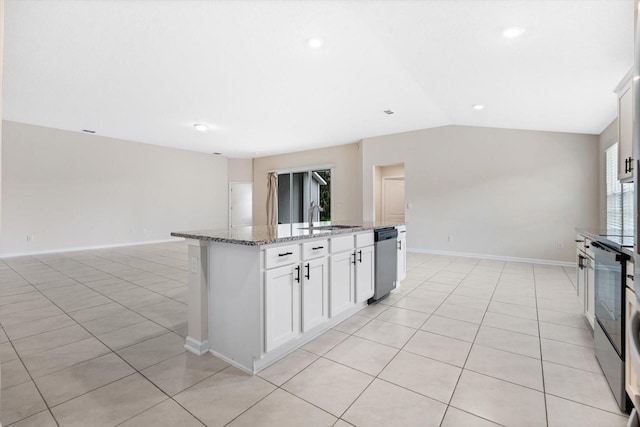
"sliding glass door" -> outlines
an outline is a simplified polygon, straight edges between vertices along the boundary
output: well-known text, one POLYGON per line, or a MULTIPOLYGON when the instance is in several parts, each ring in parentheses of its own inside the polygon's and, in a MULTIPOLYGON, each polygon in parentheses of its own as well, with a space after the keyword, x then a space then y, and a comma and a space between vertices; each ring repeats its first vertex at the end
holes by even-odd
POLYGON ((331 169, 326 169, 282 173, 278 174, 278 224, 308 223, 308 214, 311 203, 321 206, 323 211, 314 210, 312 222, 331 221, 331 169))

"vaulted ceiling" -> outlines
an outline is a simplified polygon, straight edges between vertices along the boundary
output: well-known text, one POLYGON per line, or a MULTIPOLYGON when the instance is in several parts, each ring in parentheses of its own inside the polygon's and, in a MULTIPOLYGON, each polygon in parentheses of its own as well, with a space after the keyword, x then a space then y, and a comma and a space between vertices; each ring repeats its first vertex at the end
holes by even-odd
POLYGON ((461 1, 229 1, 113 0, 109 1, 7 0, 5 7, 4 101, 3 119, 75 131, 92 130, 101 135, 204 152, 219 152, 232 157, 250 157, 354 142, 367 137, 452 124, 599 134, 616 116, 616 97, 612 90, 629 69, 633 59, 633 0, 539 1, 461 1), (525 30, 519 38, 503 38, 503 30, 514 26, 525 30), (322 47, 309 47, 309 39, 320 39, 322 47), (207 131, 196 131, 193 124, 207 124, 207 131), (486 106, 481 111, 471 108, 475 103, 486 106))

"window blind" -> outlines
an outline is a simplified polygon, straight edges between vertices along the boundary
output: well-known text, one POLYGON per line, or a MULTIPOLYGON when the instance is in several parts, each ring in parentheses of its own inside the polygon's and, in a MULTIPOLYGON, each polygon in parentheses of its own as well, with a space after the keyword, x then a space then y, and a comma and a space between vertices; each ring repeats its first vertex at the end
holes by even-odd
POLYGON ((606 224, 607 232, 613 234, 621 234, 623 230, 623 208, 622 186, 618 178, 618 142, 605 151, 606 171, 606 198, 607 202, 606 217, 606 224))

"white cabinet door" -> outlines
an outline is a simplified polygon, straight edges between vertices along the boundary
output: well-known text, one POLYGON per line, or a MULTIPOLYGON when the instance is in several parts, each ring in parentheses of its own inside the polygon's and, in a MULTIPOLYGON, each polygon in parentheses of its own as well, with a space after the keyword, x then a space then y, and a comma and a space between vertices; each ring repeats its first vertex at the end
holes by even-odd
POLYGON ((406 261, 407 252, 406 245, 406 231, 403 226, 403 228, 399 230, 397 245, 398 243, 397 259, 397 281, 399 282, 405 279, 406 275, 407 266, 406 261))
POLYGON ((586 303, 585 293, 586 275, 587 271, 586 264, 586 258, 582 252, 578 250, 577 253, 577 262, 576 266, 577 276, 577 291, 578 299, 583 307, 586 312, 585 301, 586 303))
POLYGON ((364 302, 374 295, 374 246, 369 246, 356 250, 357 261, 355 265, 356 269, 355 276, 355 282, 356 302, 364 302))
POLYGON ((354 271, 353 264, 355 257, 355 252, 343 252, 330 256, 330 316, 334 316, 354 305, 354 271))
POLYGON ((594 327, 595 298, 595 276, 594 261, 590 258, 586 258, 584 262, 586 271, 585 282, 585 314, 592 328, 594 327))
POLYGON ((622 181, 631 179, 634 176, 632 170, 634 157, 633 154, 633 135, 632 88, 629 82, 619 95, 618 106, 618 139, 619 143, 618 150, 618 178, 622 181))
MULTIPOLYGON (((638 385, 638 378, 635 370, 634 365, 631 361, 631 354, 633 343, 630 339, 628 339, 629 343, 626 347, 625 354, 626 354, 625 363, 625 389, 635 403, 637 397, 640 393, 638 385)), ((625 292, 626 306, 625 310, 626 314, 626 324, 625 329, 627 330, 627 334, 631 327, 631 322, 636 310, 636 295, 630 288, 626 288, 625 292)))
POLYGON ((265 351, 269 352, 299 335, 300 331, 300 281, 301 269, 300 265, 291 265, 266 271, 264 287, 265 317, 265 351))
POLYGON ((302 297, 302 332, 306 332, 314 327, 323 323, 329 318, 329 265, 327 256, 310 261, 303 262, 302 297))

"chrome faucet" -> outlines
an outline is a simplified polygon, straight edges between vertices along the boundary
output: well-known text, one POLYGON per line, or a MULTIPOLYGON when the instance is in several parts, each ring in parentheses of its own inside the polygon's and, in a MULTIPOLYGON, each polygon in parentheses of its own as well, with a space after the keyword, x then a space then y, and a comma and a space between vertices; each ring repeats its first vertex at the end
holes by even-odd
POLYGON ((315 201, 311 201, 308 212, 309 229, 313 227, 313 217, 315 209, 317 209, 319 213, 324 211, 324 209, 319 205, 315 205, 315 201))

